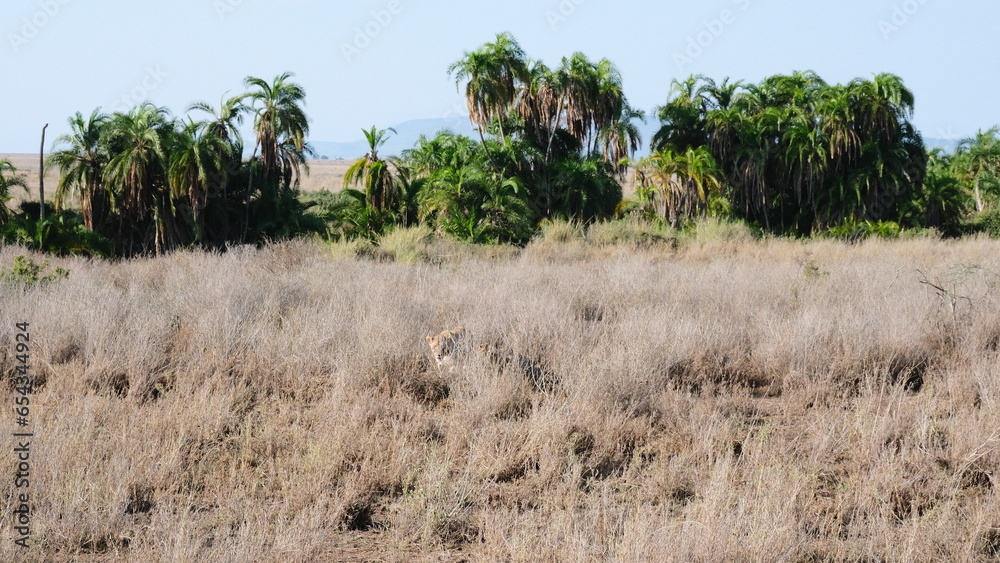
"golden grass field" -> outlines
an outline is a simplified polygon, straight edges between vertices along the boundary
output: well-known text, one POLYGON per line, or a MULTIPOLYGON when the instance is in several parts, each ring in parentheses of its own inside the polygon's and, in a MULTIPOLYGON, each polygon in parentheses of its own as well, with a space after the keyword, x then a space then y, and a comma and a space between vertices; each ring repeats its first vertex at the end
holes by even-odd
MULTIPOLYGON (((638 244, 562 226, 523 249, 473 249, 408 230, 389 236, 379 251, 303 240, 218 254, 192 252, 121 262, 48 259, 71 272, 67 279, 30 287, 2 286, 0 353, 5 381, 12 382, 15 322, 31 322, 31 366, 39 385, 32 399, 32 548, 17 548, 8 518, 1 534, 0 561, 991 561, 1000 555, 1000 503, 996 471, 1000 457, 1000 242, 985 239, 872 241, 857 245, 828 241, 753 240, 739 230, 638 244), (452 369, 438 370, 429 358, 425 336, 460 324, 467 330, 464 354, 452 369)), ((3 455, 5 514, 11 515, 15 456, 10 437, 3 455)), ((12 385, 0 392, 5 429, 14 431, 12 385)), ((3 247, 0 268, 7 269, 23 248, 3 247)))

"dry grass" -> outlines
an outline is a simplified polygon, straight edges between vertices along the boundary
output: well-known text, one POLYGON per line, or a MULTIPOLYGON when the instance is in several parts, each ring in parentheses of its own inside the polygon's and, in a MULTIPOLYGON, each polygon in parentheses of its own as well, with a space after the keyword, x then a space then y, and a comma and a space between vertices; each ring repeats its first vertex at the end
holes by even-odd
MULTIPOLYGON (((13 324, 31 321, 37 438, 33 441, 34 547, 26 553, 13 546, 9 524, 0 547, 1 560, 244 561, 407 560, 618 561, 864 561, 991 560, 1000 553, 1000 507, 995 470, 1000 459, 1000 294, 1000 243, 986 240, 870 242, 855 246, 832 242, 747 241, 739 235, 672 245, 581 246, 574 233, 562 234, 578 249, 562 256, 551 241, 492 258, 474 256, 409 263, 334 255, 319 243, 297 242, 221 255, 192 253, 121 263, 51 260, 72 271, 68 279, 24 290, 4 287, 0 306, 2 371, 9 382, 13 324), (428 358, 424 335, 464 324, 472 351, 500 346, 519 361, 502 362, 474 351, 452 371, 437 372, 428 358)), ((7 268, 21 249, 0 249, 0 268, 7 268)), ((13 393, 3 385, 0 404, 13 405, 13 393)), ((12 479, 7 478, 4 499, 11 514, 12 479)))
MULTIPOLYGON (((0 153, 0 160, 9 160, 16 169, 19 175, 23 175, 27 190, 18 187, 10 190, 13 201, 10 207, 16 207, 18 203, 30 197, 37 199, 39 190, 39 153, 30 154, 10 153, 0 153)), ((59 181, 59 174, 57 169, 48 169, 45 174, 46 200, 51 202, 59 181)))
POLYGON ((300 189, 305 192, 325 190, 335 192, 342 190, 344 174, 354 161, 349 159, 338 159, 320 160, 308 160, 309 174, 301 178, 300 189))

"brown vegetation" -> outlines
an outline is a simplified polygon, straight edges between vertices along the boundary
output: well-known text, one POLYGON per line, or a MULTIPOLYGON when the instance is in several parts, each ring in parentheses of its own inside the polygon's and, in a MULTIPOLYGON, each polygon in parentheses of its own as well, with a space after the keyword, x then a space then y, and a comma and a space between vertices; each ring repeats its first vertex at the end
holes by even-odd
MULTIPOLYGON (((1000 243, 986 240, 870 242, 854 246, 834 242, 732 241, 596 245, 564 232, 565 242, 544 241, 495 257, 422 255, 414 264, 333 255, 320 244, 301 242, 215 254, 181 252, 161 258, 113 263, 52 259, 70 278, 26 288, 4 287, 0 305, 2 373, 10 379, 13 323, 30 320, 35 374, 33 464, 34 542, 30 552, 13 546, 9 523, 0 550, 1 560, 250 561, 384 560, 647 561, 787 560, 791 561, 990 560, 1000 554, 1000 510, 995 469, 1000 461, 1000 295, 1000 243), (453 371, 436 369, 423 336, 460 323, 469 330, 469 350, 502 350, 503 361, 475 353, 453 371)), ((24 250, 0 248, 0 269, 24 250)), ((5 514, 11 514, 12 479, 4 479, 5 514)), ((0 404, 13 405, 13 392, 4 384, 0 404)))

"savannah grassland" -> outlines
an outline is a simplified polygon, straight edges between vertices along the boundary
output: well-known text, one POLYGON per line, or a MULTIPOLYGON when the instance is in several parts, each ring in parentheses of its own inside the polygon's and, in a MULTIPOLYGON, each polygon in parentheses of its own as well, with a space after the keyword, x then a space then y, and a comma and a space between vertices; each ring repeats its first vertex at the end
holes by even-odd
MULTIPOLYGON (((300 241, 218 254, 183 251, 159 258, 112 262, 49 258, 50 265, 69 269, 69 278, 28 287, 5 286, 1 306, 4 378, 11 380, 14 323, 31 322, 32 366, 36 376, 31 490, 34 506, 31 550, 16 548, 9 523, 3 527, 0 560, 120 561, 987 561, 1000 554, 1000 507, 995 470, 1000 459, 1000 242, 984 239, 871 241, 855 245, 831 241, 753 240, 737 229, 638 244, 616 240, 608 225, 586 237, 563 224, 522 250, 468 247, 443 241, 414 241, 416 231, 396 232, 378 249, 300 241), (439 372, 428 359, 424 336, 460 324, 469 330, 468 357, 451 372, 439 372), (500 345, 519 360, 497 364, 476 350, 500 345)), ((6 268, 23 249, 0 248, 0 265, 6 268)), ((4 513, 11 514, 12 478, 5 478, 4 513)), ((10 474, 16 461, 8 446, 3 465, 10 474)), ((5 385, 0 402, 13 406, 14 393, 5 385)), ((13 428, 11 409, 4 407, 5 428, 13 428)))

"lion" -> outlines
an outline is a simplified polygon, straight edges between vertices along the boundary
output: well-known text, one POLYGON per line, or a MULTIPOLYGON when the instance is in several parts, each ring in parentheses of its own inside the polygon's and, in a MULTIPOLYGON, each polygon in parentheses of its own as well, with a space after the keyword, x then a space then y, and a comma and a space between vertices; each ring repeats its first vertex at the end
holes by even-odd
POLYGON ((440 367, 446 367, 451 368, 454 364, 455 356, 458 350, 458 346, 465 335, 465 329, 460 326, 452 329, 443 331, 435 335, 430 335, 426 336, 426 340, 436 363, 440 367))
POLYGON ((446 330, 434 335, 429 335, 425 337, 438 368, 453 372, 462 361, 469 359, 463 357, 469 354, 476 356, 498 373, 510 370, 525 377, 537 391, 551 392, 558 383, 558 379, 544 364, 539 358, 528 357, 517 352, 500 339, 491 340, 484 343, 480 342, 478 347, 470 347, 465 341, 470 338, 465 328, 458 326, 450 330, 446 330))

